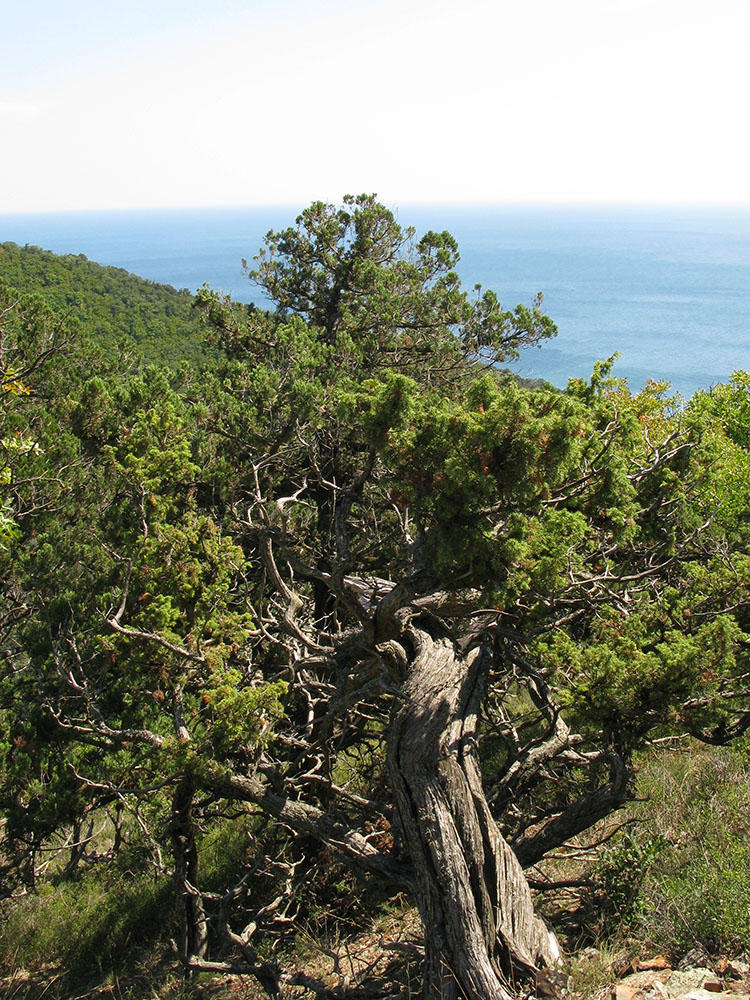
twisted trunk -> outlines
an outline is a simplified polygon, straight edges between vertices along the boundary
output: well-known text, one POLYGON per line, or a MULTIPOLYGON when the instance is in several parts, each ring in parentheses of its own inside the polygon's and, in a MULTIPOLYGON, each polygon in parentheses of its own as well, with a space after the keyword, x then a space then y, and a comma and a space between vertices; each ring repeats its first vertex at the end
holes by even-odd
POLYGON ((406 634, 411 663, 403 689, 404 698, 388 733, 388 768, 403 832, 415 871, 426 949, 425 1000, 510 1000, 515 979, 532 976, 541 964, 554 964, 559 954, 554 937, 535 914, 528 885, 516 857, 499 832, 487 806, 476 756, 476 730, 486 654, 480 647, 464 654, 446 637, 435 638, 423 629, 411 627, 406 634))

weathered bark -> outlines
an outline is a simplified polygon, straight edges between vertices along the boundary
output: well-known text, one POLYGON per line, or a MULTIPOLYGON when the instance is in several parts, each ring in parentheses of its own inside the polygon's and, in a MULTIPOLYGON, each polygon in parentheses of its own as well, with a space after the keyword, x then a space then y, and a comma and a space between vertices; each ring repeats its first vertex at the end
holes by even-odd
POLYGON ((528 884, 513 851, 500 835, 486 802, 476 755, 477 711, 481 695, 486 652, 477 647, 464 655, 448 637, 434 638, 421 628, 410 627, 405 640, 413 646, 401 704, 391 724, 388 737, 388 768, 403 832, 416 874, 418 902, 424 928, 426 953, 425 998, 445 1000, 509 1000, 515 978, 533 975, 540 965, 554 963, 559 955, 554 937, 535 914, 528 884))

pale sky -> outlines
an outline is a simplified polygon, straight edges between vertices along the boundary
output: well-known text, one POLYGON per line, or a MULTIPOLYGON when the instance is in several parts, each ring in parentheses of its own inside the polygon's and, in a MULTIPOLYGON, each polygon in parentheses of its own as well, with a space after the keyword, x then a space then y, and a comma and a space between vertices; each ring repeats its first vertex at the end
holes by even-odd
POLYGON ((152 207, 304 203, 314 199, 338 201, 345 192, 377 192, 383 202, 631 202, 750 203, 750 134, 747 105, 750 94, 750 2, 741 0, 250 0, 0 0, 0 212, 152 207))

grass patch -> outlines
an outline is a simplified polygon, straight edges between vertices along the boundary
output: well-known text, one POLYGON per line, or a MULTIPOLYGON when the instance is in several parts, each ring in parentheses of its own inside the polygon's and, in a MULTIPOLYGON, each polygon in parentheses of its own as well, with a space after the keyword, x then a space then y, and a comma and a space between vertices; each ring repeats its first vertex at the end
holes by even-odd
POLYGON ((645 867, 643 880, 635 902, 639 913, 638 928, 653 940, 671 940, 675 952, 682 953, 699 944, 711 952, 737 953, 750 946, 750 741, 744 740, 735 746, 721 749, 695 747, 684 753, 653 758, 643 773, 642 788, 648 799, 642 809, 644 827, 653 849, 653 857, 645 867))
POLYGON ((43 966, 61 971, 66 982, 79 983, 96 976, 117 975, 133 961, 140 950, 153 947, 154 942, 163 939, 171 924, 173 901, 172 882, 147 875, 133 876, 115 869, 96 866, 74 880, 41 886, 38 894, 5 902, 0 926, 0 963, 10 975, 16 969, 37 970, 43 966))
POLYGON ((713 748, 691 743, 652 752, 643 760, 638 785, 639 801, 630 808, 630 816, 638 821, 612 840, 602 852, 590 872, 596 918, 589 928, 589 938, 599 945, 625 939, 680 957, 698 945, 710 953, 736 954, 750 947, 750 741, 744 740, 733 747, 713 748))

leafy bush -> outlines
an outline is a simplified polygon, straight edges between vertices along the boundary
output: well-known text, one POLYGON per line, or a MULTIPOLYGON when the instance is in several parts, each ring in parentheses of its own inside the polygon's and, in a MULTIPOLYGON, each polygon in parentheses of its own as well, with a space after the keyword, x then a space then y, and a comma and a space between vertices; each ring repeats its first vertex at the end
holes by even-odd
POLYGON ((655 866, 663 852, 665 844, 650 828, 638 833, 629 828, 607 852, 603 862, 596 872, 594 882, 596 892, 601 895, 602 930, 605 935, 620 934, 634 931, 643 918, 643 896, 644 882, 655 866))

